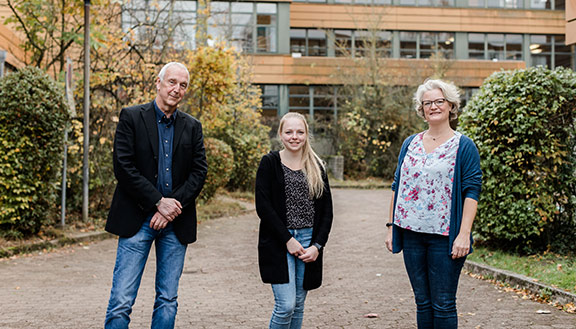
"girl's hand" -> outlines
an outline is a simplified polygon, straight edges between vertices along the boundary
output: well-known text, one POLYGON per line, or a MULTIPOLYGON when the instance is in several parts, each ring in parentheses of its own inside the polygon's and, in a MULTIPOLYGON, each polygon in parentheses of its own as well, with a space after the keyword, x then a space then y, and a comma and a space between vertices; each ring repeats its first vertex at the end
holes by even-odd
POLYGON ((306 263, 317 261, 316 260, 319 254, 319 252, 316 246, 313 245, 308 248, 306 248, 304 254, 300 256, 299 255, 299 259, 306 263))
POLYGON ((293 237, 286 243, 288 252, 292 255, 297 257, 304 254, 306 252, 305 251, 301 244, 293 237))

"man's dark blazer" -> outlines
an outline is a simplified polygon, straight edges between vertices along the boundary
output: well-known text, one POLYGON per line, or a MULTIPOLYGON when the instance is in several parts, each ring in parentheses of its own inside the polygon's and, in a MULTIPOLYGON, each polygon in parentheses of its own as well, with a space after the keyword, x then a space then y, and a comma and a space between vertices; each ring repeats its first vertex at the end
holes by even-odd
MULTIPOLYGON (((154 103, 149 103, 122 109, 115 134, 113 160, 115 176, 118 182, 114 194, 106 226, 108 232, 124 237, 131 237, 137 233, 148 216, 157 209, 155 205, 163 196, 156 187, 158 170, 159 140, 154 103)), ((182 206, 182 213, 173 220, 175 233, 181 243, 186 244, 196 241, 197 216, 195 200, 203 186, 207 172, 207 165, 201 124, 197 119, 183 112, 178 112, 174 124, 172 167, 173 190, 171 195, 165 196, 178 200, 182 206)))

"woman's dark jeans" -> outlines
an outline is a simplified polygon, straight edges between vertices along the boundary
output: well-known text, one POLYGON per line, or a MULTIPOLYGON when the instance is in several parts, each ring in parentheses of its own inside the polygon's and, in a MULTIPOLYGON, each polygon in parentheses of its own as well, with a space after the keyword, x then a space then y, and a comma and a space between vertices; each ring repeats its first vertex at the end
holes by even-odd
POLYGON ((453 260, 448 253, 448 237, 435 234, 422 233, 401 229, 403 234, 403 254, 405 265, 414 293, 417 306, 417 321, 419 329, 429 328, 442 329, 458 328, 458 322, 456 306, 456 295, 459 277, 466 257, 453 260))

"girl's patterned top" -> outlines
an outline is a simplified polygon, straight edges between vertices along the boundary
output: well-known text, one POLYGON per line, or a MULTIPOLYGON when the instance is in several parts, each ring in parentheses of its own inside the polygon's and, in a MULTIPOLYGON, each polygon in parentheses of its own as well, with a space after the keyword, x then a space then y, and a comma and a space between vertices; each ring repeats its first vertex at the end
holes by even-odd
POLYGON ((287 219, 287 228, 292 229, 297 229, 313 227, 314 219, 314 201, 310 199, 309 195, 308 184, 305 175, 302 170, 293 170, 282 164, 285 182, 287 219))
POLYGON ((414 231, 448 236, 450 228, 451 205, 454 170, 461 134, 456 131, 454 136, 428 154, 424 149, 423 140, 424 131, 415 137, 410 144, 401 168, 399 185, 397 189, 398 196, 396 205, 394 223, 400 227, 414 231))

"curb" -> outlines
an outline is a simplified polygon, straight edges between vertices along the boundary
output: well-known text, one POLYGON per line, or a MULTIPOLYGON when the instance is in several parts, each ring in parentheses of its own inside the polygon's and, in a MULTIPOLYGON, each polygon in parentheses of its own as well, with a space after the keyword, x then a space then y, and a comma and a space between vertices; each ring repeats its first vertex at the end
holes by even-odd
POLYGON ((60 247, 77 243, 102 240, 114 237, 114 235, 104 231, 97 231, 95 232, 75 233, 56 239, 30 244, 23 245, 0 249, 0 258, 7 258, 15 255, 33 252, 39 250, 60 247))
POLYGON ((536 279, 508 271, 494 268, 487 265, 470 261, 466 261, 464 265, 464 269, 469 272, 492 278, 498 281, 510 284, 512 286, 527 290, 532 293, 543 297, 547 297, 551 302, 557 302, 561 304, 576 303, 576 294, 571 293, 560 289, 537 282, 536 279))

